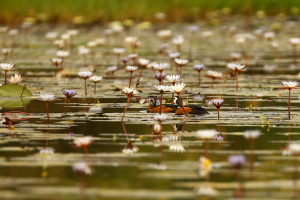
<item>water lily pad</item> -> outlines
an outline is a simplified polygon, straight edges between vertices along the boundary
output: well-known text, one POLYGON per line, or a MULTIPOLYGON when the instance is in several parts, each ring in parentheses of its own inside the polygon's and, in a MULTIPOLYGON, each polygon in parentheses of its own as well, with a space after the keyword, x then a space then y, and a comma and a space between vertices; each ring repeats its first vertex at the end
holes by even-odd
POLYGON ((27 88, 23 91, 23 86, 14 84, 8 84, 0 86, 0 97, 20 97, 22 93, 23 92, 23 97, 27 97, 32 96, 31 92, 27 88))
POLYGON ((28 105, 31 101, 30 99, 23 99, 19 98, 21 99, 0 99, 0 107, 6 108, 13 107, 19 107, 28 105))

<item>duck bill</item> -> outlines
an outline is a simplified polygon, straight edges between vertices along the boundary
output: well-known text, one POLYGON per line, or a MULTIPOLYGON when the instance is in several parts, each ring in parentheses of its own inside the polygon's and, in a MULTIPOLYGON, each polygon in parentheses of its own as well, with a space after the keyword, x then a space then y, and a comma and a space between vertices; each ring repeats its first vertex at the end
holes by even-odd
POLYGON ((142 103, 144 104, 148 103, 147 99, 142 103))

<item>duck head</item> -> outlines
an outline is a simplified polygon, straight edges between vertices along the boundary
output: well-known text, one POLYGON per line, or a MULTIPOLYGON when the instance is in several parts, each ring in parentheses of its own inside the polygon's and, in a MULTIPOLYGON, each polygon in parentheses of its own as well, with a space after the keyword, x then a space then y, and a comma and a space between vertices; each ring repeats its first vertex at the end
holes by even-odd
POLYGON ((150 105, 155 107, 156 105, 156 98, 153 96, 148 96, 147 99, 142 103, 144 104, 148 103, 150 105))
POLYGON ((179 97, 178 96, 174 96, 172 104, 175 104, 179 107, 177 108, 181 108, 181 107, 180 99, 181 99, 182 101, 181 96, 179 100, 179 97))

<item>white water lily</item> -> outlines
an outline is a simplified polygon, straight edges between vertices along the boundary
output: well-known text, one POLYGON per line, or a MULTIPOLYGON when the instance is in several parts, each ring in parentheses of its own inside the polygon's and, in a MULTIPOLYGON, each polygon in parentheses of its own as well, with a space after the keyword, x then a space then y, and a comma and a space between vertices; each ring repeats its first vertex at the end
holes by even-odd
POLYGON ((160 92, 163 93, 167 91, 169 91, 169 86, 160 85, 157 85, 153 86, 157 89, 154 89, 160 92))
POLYGON ((213 33, 212 31, 204 31, 201 33, 202 37, 207 38, 208 38, 212 37, 213 33))
POLYGON ((169 83, 174 84, 177 82, 184 80, 183 79, 181 75, 167 75, 165 78, 169 83))
POLYGON ((2 54, 7 55, 10 53, 11 53, 11 48, 2 48, 2 51, 1 49, 2 54))
POLYGON ((17 84, 21 82, 23 78, 21 78, 21 73, 20 75, 16 74, 13 76, 12 75, 10 80, 9 78, 9 82, 13 84, 17 84))
POLYGON ((222 73, 220 72, 209 70, 208 70, 206 74, 207 77, 216 78, 217 78, 221 79, 222 77, 222 73))
POLYGON ((168 68, 168 63, 154 63, 153 66, 153 68, 159 71, 161 71, 167 68, 168 68))
POLYGON ((178 52, 173 52, 168 54, 169 58, 173 59, 178 58, 179 58, 181 54, 178 52))
POLYGON ((128 96, 128 95, 133 96, 135 96, 139 94, 140 93, 136 90, 132 88, 126 87, 124 87, 122 91, 122 92, 128 96))
POLYGON ((69 52, 67 51, 57 51, 56 56, 59 57, 64 58, 69 56, 69 52))
POLYGON ((169 90, 172 92, 179 93, 183 91, 184 91, 185 84, 183 83, 179 84, 177 84, 169 86, 169 90))
POLYGON ((8 71, 12 69, 13 68, 13 64, 9 63, 2 63, 1 62, 0 67, 3 71, 8 71))
POLYGON ((78 35, 78 30, 73 30, 75 29, 72 30, 68 30, 67 32, 70 36, 74 36, 78 35))
POLYGON ((0 33, 6 33, 8 31, 8 27, 4 26, 6 27, 0 27, 0 33))
POLYGON ((93 76, 88 79, 94 82, 98 82, 102 80, 103 79, 102 76, 93 76))
POLYGON ((137 66, 128 66, 124 69, 129 72, 133 72, 139 69, 138 68, 137 66))
POLYGON ((106 39, 104 38, 99 38, 94 41, 97 43, 97 46, 101 46, 105 44, 106 43, 106 39))
POLYGON ((233 63, 229 63, 228 65, 227 63, 227 67, 235 71, 245 71, 248 69, 244 67, 246 66, 244 65, 242 65, 233 63))
POLYGON ((160 38, 164 39, 168 38, 172 35, 172 31, 170 30, 160 30, 162 31, 158 31, 157 36, 160 38))
POLYGON ((181 35, 177 36, 176 37, 172 39, 172 42, 177 45, 179 45, 183 44, 185 40, 183 36, 181 35))
POLYGON ((123 48, 113 48, 113 53, 114 53, 118 55, 120 55, 124 53, 125 51, 125 49, 123 48))
POLYGON ((90 48, 95 48, 97 46, 97 42, 95 41, 89 41, 88 43, 87 41, 87 46, 90 48))
POLYGON ((117 71, 118 67, 117 69, 117 66, 110 66, 112 67, 108 67, 106 70, 109 72, 112 72, 117 71))
POLYGON ((18 30, 16 29, 12 29, 8 31, 8 34, 12 36, 16 36, 18 34, 18 30))
POLYGON ((92 72, 88 71, 80 71, 79 73, 78 71, 78 76, 85 79, 90 78, 92 76, 92 72))
POLYGON ((273 40, 275 36, 275 33, 273 32, 267 32, 264 34, 264 38, 268 40, 273 40))
POLYGON ((237 43, 241 45, 245 43, 245 38, 243 37, 240 37, 236 38, 236 43, 237 43))
POLYGON ((282 82, 286 88, 290 89, 295 87, 299 85, 299 82, 293 81, 284 81, 282 82))
POLYGON ((219 133, 218 132, 214 130, 198 130, 196 133, 196 137, 200 139, 206 139, 204 140, 211 139, 216 135, 219 133))
POLYGON ((142 66, 147 66, 150 62, 150 61, 146 59, 141 58, 140 57, 139 62, 142 66))
POLYGON ((85 47, 82 47, 78 49, 78 54, 81 55, 86 55, 90 53, 90 49, 85 47))
POLYGON ((289 41, 290 44, 294 45, 294 46, 299 44, 300 42, 300 38, 290 38, 289 41))
POLYGON ((60 58, 52 58, 51 60, 52 64, 57 65, 61 64, 63 60, 60 58))
POLYGON ((231 51, 230 56, 233 60, 240 60, 241 58, 241 54, 239 53, 232 52, 231 51))
POLYGON ((180 65, 181 66, 185 65, 189 62, 188 61, 187 59, 183 59, 175 58, 175 60, 174 60, 176 64, 180 65))
POLYGON ((52 94, 41 94, 40 96, 40 100, 45 101, 51 101, 55 99, 55 96, 52 94))

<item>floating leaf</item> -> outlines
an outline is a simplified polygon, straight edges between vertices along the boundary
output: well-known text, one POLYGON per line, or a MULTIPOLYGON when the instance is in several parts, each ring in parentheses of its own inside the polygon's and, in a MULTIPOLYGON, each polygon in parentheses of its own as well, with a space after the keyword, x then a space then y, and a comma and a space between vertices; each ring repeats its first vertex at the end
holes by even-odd
POLYGON ((21 99, 21 98, 19 99, 0 99, 0 107, 6 108, 13 107, 19 107, 27 105, 32 101, 29 99, 23 99, 25 98, 21 99))
POLYGON ((27 97, 32 96, 31 92, 27 88, 23 91, 23 86, 14 84, 8 84, 0 86, 0 97, 20 97, 22 93, 23 92, 23 97, 27 97))

